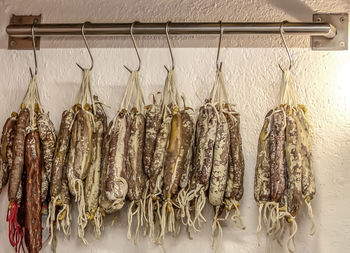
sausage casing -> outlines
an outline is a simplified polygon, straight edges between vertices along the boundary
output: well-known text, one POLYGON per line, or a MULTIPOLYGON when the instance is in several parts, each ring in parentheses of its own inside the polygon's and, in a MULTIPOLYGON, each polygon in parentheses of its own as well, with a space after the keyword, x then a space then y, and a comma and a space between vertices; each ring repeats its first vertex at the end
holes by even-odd
POLYGON ((146 175, 143 169, 142 152, 144 149, 145 123, 145 118, 143 114, 137 112, 132 115, 131 124, 131 129, 130 136, 128 144, 128 166, 127 171, 128 193, 128 197, 131 201, 134 200, 140 200, 142 196, 146 181, 146 175))
MULTIPOLYGON (((157 137, 155 150, 151 168, 150 188, 152 193, 155 193, 157 190, 157 181, 162 183, 163 174, 164 162, 166 151, 168 144, 168 140, 171 127, 171 115, 167 115, 163 121, 161 125, 160 130, 157 137)), ((158 185, 160 188, 161 186, 162 185, 158 185)))
POLYGON ((296 215, 299 209, 302 199, 302 176, 301 155, 300 130, 300 126, 298 126, 295 113, 293 109, 289 105, 286 109, 287 116, 286 119, 287 124, 286 127, 286 142, 285 147, 287 167, 287 176, 288 180, 287 187, 287 202, 288 212, 294 216, 296 215))
POLYGON ((150 104, 152 105, 147 106, 145 114, 145 137, 143 157, 144 170, 149 179, 151 176, 151 168, 153 157, 155 151, 157 135, 158 135, 161 124, 161 109, 159 105, 155 104, 150 104))
POLYGON ((229 141, 230 136, 228 124, 226 118, 223 114, 220 114, 220 121, 218 121, 217 126, 216 137, 213 156, 213 165, 210 178, 209 195, 209 203, 215 206, 219 206, 222 204, 225 193, 227 178, 228 167, 229 147, 229 141))
POLYGON ((89 113, 81 109, 77 114, 75 121, 78 123, 78 133, 76 147, 76 153, 74 161, 74 177, 81 179, 85 179, 88 173, 90 165, 92 153, 92 135, 93 131, 90 117, 89 113))
POLYGON ((12 151, 13 137, 14 135, 17 118, 17 113, 12 113, 11 117, 8 118, 5 123, 3 129, 1 139, 1 146, 0 151, 1 149, 0 158, 0 194, 2 189, 7 183, 9 175, 9 168, 11 167, 12 161, 12 151))
POLYGON ((257 154, 257 159, 255 171, 254 192, 254 197, 257 202, 264 201, 270 201, 271 198, 270 193, 270 173, 271 175, 270 166, 270 152, 268 132, 269 127, 270 123, 270 117, 273 111, 271 109, 265 117, 264 123, 261 131, 259 136, 259 140, 257 154))
POLYGON ((203 115, 199 115, 198 120, 201 120, 201 117, 205 117, 203 126, 203 130, 200 129, 198 130, 204 134, 197 134, 198 138, 198 142, 196 152, 196 162, 195 166, 198 174, 198 182, 203 185, 205 190, 208 189, 210 177, 213 162, 213 156, 215 140, 216 136, 217 124, 218 119, 215 110, 212 106, 207 106, 203 111, 203 115))
POLYGON ((271 200, 275 202, 279 202, 284 193, 286 186, 285 172, 284 155, 285 132, 284 119, 285 113, 283 107, 282 108, 275 110, 272 116, 272 124, 270 136, 271 140, 270 147, 271 171, 271 200))
POLYGON ((108 154, 109 152, 107 171, 106 182, 106 186, 105 190, 107 199, 112 202, 117 201, 123 202, 127 194, 128 188, 127 183, 125 179, 126 167, 126 162, 128 147, 128 142, 130 135, 130 120, 129 116, 126 111, 123 110, 118 114, 113 127, 111 130, 111 134, 108 154))
POLYGON ((25 147, 25 164, 27 173, 26 177, 25 204, 25 240, 29 253, 37 253, 41 248, 42 239, 41 214, 41 166, 42 166, 40 150, 40 144, 39 133, 36 131, 32 131, 26 136, 25 147))
POLYGON ((238 113, 231 111, 224 114, 226 118, 229 127, 230 137, 230 141, 229 164, 229 168, 227 184, 225 195, 226 198, 232 198, 238 201, 243 197, 244 188, 243 187, 244 169, 245 165, 244 164, 244 160, 242 148, 242 140, 240 132, 240 118, 238 113))
POLYGON ((56 136, 54 126, 47 113, 40 113, 37 117, 37 125, 39 133, 42 149, 43 164, 42 177, 42 186, 41 193, 42 201, 46 200, 48 192, 49 184, 51 180, 52 172, 52 165, 55 151, 56 141, 56 136))
POLYGON ((100 193, 100 185, 101 163, 101 152, 103 137, 103 121, 99 119, 95 119, 95 131, 93 135, 93 144, 92 155, 91 166, 89 170, 87 178, 86 178, 84 190, 85 190, 85 196, 86 210, 89 216, 93 215, 96 210, 98 206, 98 200, 100 193))
POLYGON ((183 168, 181 167, 184 156, 184 151, 182 145, 182 126, 183 128, 181 114, 177 112, 173 114, 171 122, 171 127, 168 147, 167 147, 165 160, 164 163, 164 179, 163 179, 165 191, 168 198, 177 191, 178 186, 180 178, 183 168))
POLYGON ((52 167, 52 173, 50 188, 51 197, 56 197, 61 191, 62 181, 62 177, 68 151, 69 147, 69 143, 71 135, 71 128, 73 123, 74 115, 73 110, 67 110, 62 113, 62 117, 58 136, 55 151, 52 167))
POLYGON ((24 157, 25 143, 26 129, 29 124, 29 109, 22 109, 19 114, 18 119, 16 123, 15 134, 14 132, 12 151, 13 159, 10 171, 9 180, 9 184, 8 197, 10 202, 15 201, 17 192, 21 181, 24 165, 24 157))

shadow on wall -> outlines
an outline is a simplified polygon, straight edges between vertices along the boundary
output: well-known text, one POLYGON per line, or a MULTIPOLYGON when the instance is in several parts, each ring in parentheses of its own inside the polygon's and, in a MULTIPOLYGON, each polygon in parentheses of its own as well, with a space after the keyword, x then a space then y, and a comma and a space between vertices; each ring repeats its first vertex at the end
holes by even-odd
MULTIPOLYGON (((285 12, 289 15, 300 21, 312 21, 312 16, 315 11, 312 9, 305 3, 299 0, 268 0, 269 3, 285 12)), ((348 0, 343 0, 346 1, 348 0)))

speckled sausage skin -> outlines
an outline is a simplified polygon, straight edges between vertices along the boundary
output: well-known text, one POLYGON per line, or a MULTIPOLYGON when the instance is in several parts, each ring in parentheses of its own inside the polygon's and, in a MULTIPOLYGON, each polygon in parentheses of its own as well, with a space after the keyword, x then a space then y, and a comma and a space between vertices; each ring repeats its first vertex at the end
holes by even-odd
POLYGON ((279 202, 284 193, 286 186, 285 174, 284 159, 284 144, 285 136, 284 115, 285 113, 283 108, 278 108, 280 109, 275 110, 272 116, 272 124, 270 136, 271 140, 270 146, 271 172, 271 200, 275 202, 279 202))
POLYGON ((74 174, 74 164, 76 157, 77 153, 76 149, 77 143, 78 133, 79 135, 78 128, 78 121, 73 119, 73 123, 71 131, 71 136, 69 140, 69 147, 67 165, 67 172, 68 184, 70 192, 73 196, 75 196, 76 188, 74 184, 74 181, 76 178, 74 174))
POLYGON ((13 138, 15 130, 15 128, 17 120, 17 113, 12 113, 11 117, 7 119, 3 128, 1 139, 1 143, 0 166, 0 194, 2 190, 2 189, 7 183, 9 175, 9 168, 11 167, 12 161, 12 150, 13 138))
POLYGON ((103 139, 102 152, 102 157, 101 178, 101 193, 99 199, 99 206, 108 214, 115 212, 115 211, 120 209, 123 205, 118 203, 115 205, 107 199, 106 194, 106 182, 108 166, 108 155, 109 145, 111 137, 111 131, 113 126, 113 122, 112 120, 109 124, 103 139))
POLYGON ((302 177, 301 155, 300 130, 300 125, 297 124, 296 117, 294 110, 289 106, 287 106, 286 109, 287 116, 286 121, 287 121, 286 130, 286 142, 285 147, 287 166, 287 176, 288 180, 287 187, 287 203, 288 211, 291 215, 296 216, 302 201, 302 183, 301 185, 302 177))
POLYGON ((88 213, 88 217, 92 218, 94 213, 98 206, 98 200, 100 192, 100 185, 101 163, 101 151, 104 131, 103 122, 102 120, 96 117, 95 122, 95 129, 93 135, 93 144, 91 164, 85 183, 85 187, 84 188, 85 192, 85 196, 86 212, 88 213))
POLYGON ((143 114, 136 112, 132 113, 131 126, 131 131, 129 140, 128 145, 128 164, 127 173, 128 193, 127 195, 130 201, 136 200, 140 200, 142 196, 146 181, 146 175, 143 169, 143 164, 142 155, 144 148, 145 126, 145 118, 143 114))
POLYGON ((227 113, 223 112, 225 116, 228 123, 230 135, 230 141, 229 164, 229 169, 227 185, 225 195, 226 198, 230 198, 234 199, 238 202, 243 197, 244 187, 243 188, 244 170, 245 166, 242 148, 242 140, 240 132, 240 117, 238 113, 231 110, 227 113))
POLYGON ((169 140, 169 144, 166 151, 166 156, 164 166, 164 176, 163 181, 164 187, 166 194, 165 198, 171 198, 171 195, 176 193, 183 168, 181 167, 184 153, 182 146, 182 130, 183 126, 182 122, 181 113, 176 112, 172 115, 170 135, 169 140))
POLYGON ((52 175, 52 166, 54 155, 56 143, 56 137, 55 130, 53 124, 50 119, 48 114, 44 113, 40 113, 37 118, 37 124, 41 143, 42 147, 43 165, 42 176, 42 186, 41 193, 42 203, 46 200, 51 179, 52 175))
POLYGON ((268 130, 270 122, 270 117, 273 111, 271 109, 265 117, 265 120, 261 131, 259 137, 259 141, 257 155, 257 159, 255 171, 254 192, 254 197, 257 202, 264 201, 271 201, 270 190, 270 173, 271 175, 270 166, 270 149, 269 144, 270 144, 268 135, 268 130))
POLYGON ((109 145, 109 153, 107 170, 106 185, 106 196, 108 200, 112 202, 117 201, 123 203, 128 190, 128 186, 126 180, 125 181, 126 175, 126 161, 128 149, 128 143, 130 135, 130 117, 127 112, 124 110, 118 114, 114 126, 111 131, 111 137, 109 145))
POLYGON ((42 231, 41 222, 41 161, 40 146, 39 133, 36 131, 32 131, 26 136, 25 147, 25 163, 27 174, 26 179, 25 210, 25 240, 27 248, 30 253, 37 253, 41 248, 42 239, 41 236, 42 231))
POLYGON ((182 136, 183 146, 184 158, 182 163, 183 169, 183 173, 182 173, 179 185, 181 189, 185 189, 188 185, 193 171, 192 160, 192 156, 193 152, 192 151, 194 139, 194 123, 192 117, 185 110, 181 112, 182 121, 183 125, 182 136))
POLYGON ((18 119, 16 123, 16 127, 15 132, 13 139, 13 144, 12 148, 13 160, 10 171, 9 179, 9 183, 8 198, 10 202, 16 201, 16 195, 21 181, 24 165, 24 155, 25 143, 26 129, 29 124, 29 109, 22 109, 19 114, 18 119))
MULTIPOLYGON (((67 204, 68 206, 71 202, 71 198, 68 185, 67 171, 65 166, 63 173, 61 181, 62 183, 60 195, 61 195, 60 198, 62 200, 62 204, 67 204)), ((59 219, 61 218, 60 216, 59 219)))
POLYGON ((55 151, 54 157, 52 165, 52 174, 50 187, 50 191, 51 197, 56 197, 61 191, 62 181, 62 177, 68 151, 70 138, 71 138, 71 127, 73 123, 74 115, 73 110, 67 110, 62 113, 62 117, 58 136, 55 151))
POLYGON ((215 206, 219 206, 222 204, 225 193, 227 178, 228 167, 229 147, 229 140, 230 136, 228 124, 226 118, 223 114, 220 114, 220 119, 217 124, 216 138, 215 141, 213 157, 213 166, 211 171, 209 191, 209 203, 215 206))
POLYGON ((207 106, 203 112, 208 115, 204 116, 206 119, 203 125, 203 129, 198 130, 204 134, 200 135, 197 135, 199 139, 198 144, 196 151, 196 156, 195 165, 197 173, 198 182, 204 186, 204 190, 207 190, 209 186, 210 174, 211 174, 214 148, 217 126, 217 114, 215 113, 215 109, 211 106, 207 106))
POLYGON ((76 151, 75 149, 76 155, 74 161, 74 176, 82 180, 86 178, 89 170, 91 160, 92 152, 92 135, 93 131, 90 116, 85 110, 79 110, 79 112, 77 113, 75 121, 78 123, 78 134, 77 138, 76 151))
POLYGON ((298 105, 297 112, 297 122, 299 122, 301 130, 301 144, 302 166, 302 192, 304 199, 311 201, 316 193, 315 176, 312 161, 311 137, 311 127, 309 124, 306 114, 306 108, 302 105, 298 105))
POLYGON ((157 104, 151 104, 146 107, 145 118, 145 136, 144 147, 143 158, 144 170, 149 179, 150 178, 152 173, 151 172, 151 166, 156 145, 156 142, 157 136, 159 132, 161 124, 161 107, 157 104))
MULTIPOLYGON (((161 125, 159 133, 157 137, 156 144, 153 161, 152 162, 151 169, 150 188, 152 193, 156 193, 157 189, 157 181, 162 183, 163 173, 163 168, 165 155, 169 140, 169 135, 171 128, 171 115, 167 115, 163 121, 161 125)), ((162 185, 158 186, 161 187, 162 185)))

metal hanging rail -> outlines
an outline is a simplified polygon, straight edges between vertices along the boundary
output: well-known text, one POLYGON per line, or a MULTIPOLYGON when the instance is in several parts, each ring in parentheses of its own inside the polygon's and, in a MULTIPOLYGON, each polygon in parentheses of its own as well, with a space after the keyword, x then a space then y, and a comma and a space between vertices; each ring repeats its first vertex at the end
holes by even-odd
MULTIPOLYGON (((340 13, 336 14, 314 14, 313 19, 314 22, 287 22, 283 23, 283 33, 288 34, 299 34, 312 36, 312 48, 318 50, 343 50, 347 48, 348 17, 348 13, 340 13)), ((81 36, 82 32, 81 30, 83 23, 56 23, 49 24, 41 23, 41 15, 35 16, 21 16, 13 15, 9 24, 6 29, 9 39, 9 49, 29 49, 33 46, 31 45, 32 27, 34 31, 37 47, 40 48, 40 38, 44 37, 81 36)), ((225 21, 222 25, 225 34, 279 34, 281 31, 281 22, 249 22, 245 23, 241 22, 234 23, 225 21)), ((174 35, 199 34, 220 34, 220 23, 211 22, 195 23, 191 22, 187 23, 171 22, 168 27, 168 33, 174 35)), ((84 30, 85 35, 90 36, 110 36, 129 35, 132 23, 86 23, 84 30)), ((166 23, 138 23, 133 24, 133 35, 156 35, 165 34, 166 23)))
MULTIPOLYGON (((288 22, 283 25, 285 34, 302 34, 316 36, 323 36, 329 38, 335 37, 336 33, 336 28, 328 23, 314 23, 288 22)), ((271 23, 222 23, 225 34, 276 34, 280 33, 280 29, 281 23, 275 22, 271 23)), ((54 36, 74 36, 81 35, 81 31, 82 23, 68 23, 64 24, 37 24, 34 28, 35 35, 39 37, 54 36)), ((105 36, 124 35, 129 35, 131 23, 86 23, 84 30, 85 35, 105 36)), ((169 34, 220 34, 220 27, 219 23, 174 23, 169 23, 169 34)), ((134 34, 150 35, 165 34, 165 27, 166 23, 135 23, 133 30, 134 34)), ((8 35, 12 37, 27 37, 31 36, 32 24, 9 24, 6 29, 8 35)))

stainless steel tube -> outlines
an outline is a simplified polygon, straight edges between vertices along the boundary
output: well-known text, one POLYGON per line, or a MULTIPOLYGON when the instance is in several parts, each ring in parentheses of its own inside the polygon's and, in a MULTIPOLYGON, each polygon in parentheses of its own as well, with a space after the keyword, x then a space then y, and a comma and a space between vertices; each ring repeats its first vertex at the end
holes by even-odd
MULTIPOLYGON (((332 38, 336 35, 336 31, 335 27, 327 23, 312 23, 288 22, 283 25, 284 32, 287 34, 302 34, 316 36, 323 36, 328 38, 332 38)), ((222 23, 225 34, 275 34, 280 32, 280 23, 276 22, 272 23, 222 23)), ((81 35, 81 23, 65 24, 37 24, 34 29, 35 35, 39 37, 54 36, 72 36, 81 35)), ((126 35, 130 34, 130 29, 131 23, 89 23, 85 25, 84 32, 86 35, 105 36, 126 35)), ((169 23, 169 34, 220 34, 220 27, 219 23, 169 23)), ((133 30, 133 34, 147 34, 152 35, 165 33, 165 23, 135 23, 133 30)), ((6 29, 8 35, 14 37, 30 37, 32 24, 22 25, 9 24, 6 29)))

